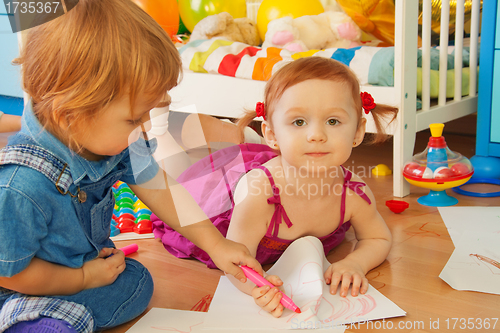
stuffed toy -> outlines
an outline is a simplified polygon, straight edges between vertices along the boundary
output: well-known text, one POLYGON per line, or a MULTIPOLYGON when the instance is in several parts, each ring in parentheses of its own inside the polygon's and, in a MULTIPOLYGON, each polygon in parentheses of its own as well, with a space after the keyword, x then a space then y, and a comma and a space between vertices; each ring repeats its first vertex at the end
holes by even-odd
POLYGON ((230 13, 224 12, 217 14, 208 16, 199 21, 194 27, 190 37, 190 41, 201 39, 209 39, 215 37, 223 37, 229 40, 243 43, 255 46, 260 45, 261 41, 255 24, 249 18, 239 18, 233 19, 230 13))
POLYGON ((268 27, 262 47, 264 48, 273 46, 286 49, 293 52, 301 52, 314 49, 319 50, 330 48, 349 48, 359 46, 361 41, 362 31, 346 13, 339 11, 328 11, 317 15, 307 15, 296 18, 289 17, 284 17, 273 20, 269 22, 268 27))
MULTIPOLYGON (((363 31, 386 43, 379 46, 385 46, 394 45, 395 8, 394 0, 361 0, 357 1, 347 0, 336 0, 338 5, 345 11, 363 31)), ((436 12, 440 17, 441 8, 440 7, 441 1, 432 1, 432 18, 436 12), (435 3, 439 3, 439 8, 435 8, 435 3)), ((454 12, 450 7, 450 12, 454 12)), ((432 26, 434 27, 434 21, 432 26)), ((421 5, 422 1, 419 2, 421 5)))

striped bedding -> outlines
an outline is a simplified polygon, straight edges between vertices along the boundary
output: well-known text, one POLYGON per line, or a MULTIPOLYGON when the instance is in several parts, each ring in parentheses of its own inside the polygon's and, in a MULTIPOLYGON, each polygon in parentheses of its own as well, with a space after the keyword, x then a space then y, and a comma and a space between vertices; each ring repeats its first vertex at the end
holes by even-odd
MULTIPOLYGON (((317 56, 332 58, 345 64, 353 70, 362 85, 394 86, 394 47, 361 46, 348 49, 335 48, 294 53, 285 49, 270 47, 265 49, 220 38, 206 40, 196 40, 188 43, 179 49, 184 69, 200 73, 218 74, 240 78, 265 81, 284 64, 302 57, 317 56)), ((431 98, 437 96, 438 87, 439 49, 431 49, 431 98)), ((454 47, 448 47, 448 70, 449 92, 453 98, 452 81, 453 83, 454 47)), ((468 69, 469 59, 468 48, 463 48, 463 81, 464 94, 468 93, 468 69)), ((419 81, 422 75, 419 71, 419 81)), ((420 52, 418 58, 420 63, 420 52)))

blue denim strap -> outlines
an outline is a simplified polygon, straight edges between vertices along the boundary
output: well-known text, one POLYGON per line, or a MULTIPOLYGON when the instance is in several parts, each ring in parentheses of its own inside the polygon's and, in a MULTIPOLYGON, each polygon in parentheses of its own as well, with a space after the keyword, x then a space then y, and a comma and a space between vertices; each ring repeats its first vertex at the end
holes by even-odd
POLYGON ((16 144, 18 145, 7 146, 0 150, 0 165, 9 164, 14 164, 26 166, 38 171, 45 175, 50 180, 55 184, 58 189, 62 194, 66 193, 73 182, 69 168, 66 163, 46 149, 35 145, 25 144, 16 144))

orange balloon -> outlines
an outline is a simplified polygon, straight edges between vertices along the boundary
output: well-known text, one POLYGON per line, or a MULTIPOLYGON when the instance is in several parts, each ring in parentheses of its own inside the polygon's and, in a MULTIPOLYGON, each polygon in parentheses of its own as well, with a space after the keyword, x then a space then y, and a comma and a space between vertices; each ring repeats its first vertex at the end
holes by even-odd
POLYGON ((179 11, 178 7, 177 0, 133 0, 137 5, 147 13, 166 31, 169 36, 172 36, 176 34, 179 28, 179 11))

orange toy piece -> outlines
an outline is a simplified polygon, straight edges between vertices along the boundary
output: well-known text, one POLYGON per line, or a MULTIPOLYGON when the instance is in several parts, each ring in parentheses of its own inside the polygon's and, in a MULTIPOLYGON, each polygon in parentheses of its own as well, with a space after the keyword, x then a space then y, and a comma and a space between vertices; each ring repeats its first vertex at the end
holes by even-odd
POLYGON ((393 0, 337 0, 337 2, 342 8, 353 20, 357 24, 361 30, 390 45, 394 45, 395 13, 395 6, 393 0))
POLYGON ((153 18, 167 33, 171 37, 175 35, 179 29, 179 12, 178 5, 176 0, 132 0, 136 4, 153 18))

